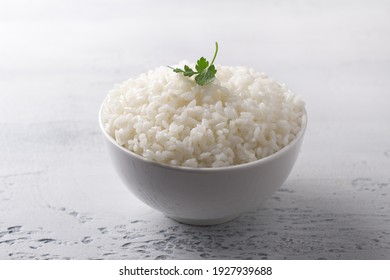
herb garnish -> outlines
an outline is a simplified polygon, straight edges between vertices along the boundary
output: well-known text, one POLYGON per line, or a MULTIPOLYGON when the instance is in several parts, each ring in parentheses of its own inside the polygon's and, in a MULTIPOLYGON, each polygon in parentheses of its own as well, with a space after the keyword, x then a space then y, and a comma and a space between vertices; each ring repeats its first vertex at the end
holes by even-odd
POLYGON ((215 51, 214 56, 210 64, 209 63, 204 57, 202 57, 198 60, 196 65, 195 67, 196 71, 195 71, 185 64, 184 69, 176 68, 175 68, 168 66, 170 68, 176 73, 181 73, 185 76, 192 77, 190 76, 197 75, 195 78, 196 83, 202 86, 208 84, 214 80, 216 75, 217 71, 214 65, 213 64, 217 55, 218 51, 218 42, 215 42, 216 47, 215 51))

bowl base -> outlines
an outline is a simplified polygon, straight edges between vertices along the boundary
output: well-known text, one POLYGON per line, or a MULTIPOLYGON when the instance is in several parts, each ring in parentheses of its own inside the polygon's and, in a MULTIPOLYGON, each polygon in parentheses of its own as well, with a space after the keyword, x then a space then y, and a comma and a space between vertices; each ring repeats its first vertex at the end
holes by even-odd
POLYGON ((216 225, 228 222, 238 217, 240 215, 235 215, 227 217, 212 219, 194 219, 177 217, 171 216, 167 216, 171 219, 177 222, 191 225, 200 226, 207 226, 216 225))

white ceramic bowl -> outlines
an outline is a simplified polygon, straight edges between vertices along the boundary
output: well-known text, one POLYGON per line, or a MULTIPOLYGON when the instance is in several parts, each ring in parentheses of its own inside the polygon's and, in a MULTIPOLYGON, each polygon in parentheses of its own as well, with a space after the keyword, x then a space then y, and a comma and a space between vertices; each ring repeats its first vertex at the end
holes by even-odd
POLYGON ((279 151, 265 158, 245 164, 227 167, 213 168, 199 168, 177 167, 162 164, 148 160, 132 152, 117 144, 115 140, 105 132, 101 120, 101 108, 99 114, 99 121, 106 145, 115 168, 127 188, 138 198, 146 204, 173 219, 184 223, 196 225, 210 225, 222 223, 232 219, 255 206, 259 206, 281 186, 287 178, 297 158, 306 128, 307 116, 305 111, 302 121, 301 129, 297 136, 290 144, 279 151))

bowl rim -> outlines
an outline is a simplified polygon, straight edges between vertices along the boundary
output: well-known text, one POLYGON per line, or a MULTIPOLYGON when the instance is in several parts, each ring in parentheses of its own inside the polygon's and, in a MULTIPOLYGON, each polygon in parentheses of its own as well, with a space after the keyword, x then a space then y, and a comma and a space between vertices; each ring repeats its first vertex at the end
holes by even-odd
POLYGON ((105 130, 103 125, 101 116, 106 99, 105 98, 100 107, 99 112, 99 125, 102 132, 106 139, 117 148, 130 156, 134 158, 158 167, 179 171, 196 172, 218 172, 230 170, 239 170, 262 164, 275 159, 281 156, 286 153, 299 142, 305 133, 307 126, 307 113, 306 108, 303 108, 303 111, 301 123, 301 127, 299 131, 293 140, 287 145, 278 151, 272 154, 260 159, 251 162, 223 167, 194 167, 176 166, 158 162, 150 160, 135 153, 118 144, 113 137, 110 136, 105 130))

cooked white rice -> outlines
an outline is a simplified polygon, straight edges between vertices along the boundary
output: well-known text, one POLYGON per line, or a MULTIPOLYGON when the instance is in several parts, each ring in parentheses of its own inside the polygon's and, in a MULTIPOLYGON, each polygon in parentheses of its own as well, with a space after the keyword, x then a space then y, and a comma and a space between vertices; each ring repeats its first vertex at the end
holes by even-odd
POLYGON ((242 67, 216 66, 217 72, 215 81, 205 86, 198 86, 193 79, 174 72, 167 67, 160 67, 117 85, 109 93, 103 105, 101 118, 106 132, 114 138, 118 144, 137 154, 150 160, 170 165, 192 167, 223 167, 251 162, 268 156, 278 151, 290 143, 299 131, 304 110, 304 103, 300 97, 295 95, 284 86, 262 73, 242 67))

